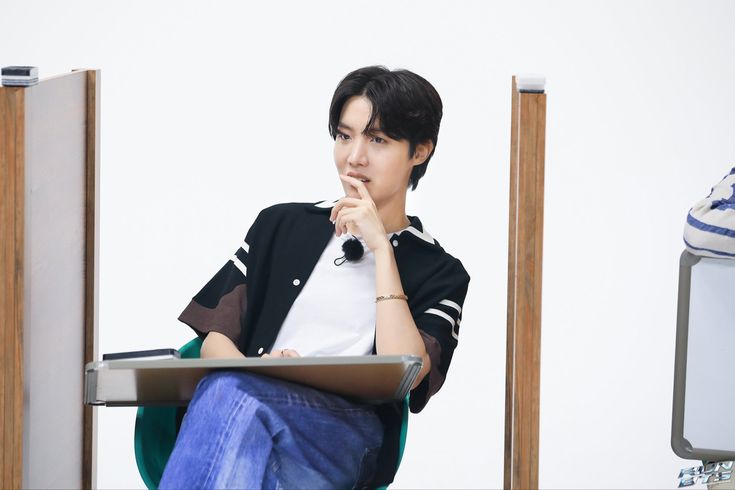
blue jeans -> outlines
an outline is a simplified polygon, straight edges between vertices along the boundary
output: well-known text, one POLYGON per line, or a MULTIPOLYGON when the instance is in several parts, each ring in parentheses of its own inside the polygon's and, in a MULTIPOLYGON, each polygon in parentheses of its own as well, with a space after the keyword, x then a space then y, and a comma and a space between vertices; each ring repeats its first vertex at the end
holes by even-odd
POLYGON ((265 488, 361 488, 372 477, 383 436, 382 425, 372 406, 351 402, 339 396, 292 383, 250 373, 230 371, 215 371, 202 378, 197 387, 184 418, 172 453, 163 473, 159 488, 244 488, 248 489, 265 488))

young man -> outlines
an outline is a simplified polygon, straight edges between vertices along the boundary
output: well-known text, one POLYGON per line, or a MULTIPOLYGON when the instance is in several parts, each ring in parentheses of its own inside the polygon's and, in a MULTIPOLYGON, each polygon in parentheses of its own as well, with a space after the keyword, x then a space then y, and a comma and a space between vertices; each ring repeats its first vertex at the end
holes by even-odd
MULTIPOLYGON (((191 301, 179 318, 204 339, 201 357, 357 355, 384 354, 416 355, 423 359, 423 367, 410 393, 410 411, 419 412, 443 383, 457 342, 462 308, 470 279, 460 261, 451 256, 429 235, 418 218, 405 215, 407 187, 416 188, 435 150, 442 113, 441 99, 429 82, 412 72, 375 66, 355 70, 342 80, 334 93, 329 113, 329 132, 335 140, 334 159, 345 196, 334 202, 278 204, 261 211, 236 253, 191 301), (359 259, 346 254, 343 243, 357 238, 365 251, 359 259)), ((225 371, 211 374, 199 382, 160 484, 161 488, 241 487, 252 488, 320 488, 378 486, 392 482, 396 470, 402 409, 400 401, 375 407, 351 402, 332 394, 260 376, 225 371)))

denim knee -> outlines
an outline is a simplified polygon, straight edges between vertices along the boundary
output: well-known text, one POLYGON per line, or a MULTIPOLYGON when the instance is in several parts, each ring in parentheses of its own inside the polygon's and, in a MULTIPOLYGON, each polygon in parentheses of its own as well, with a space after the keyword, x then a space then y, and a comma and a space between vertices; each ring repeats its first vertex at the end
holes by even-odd
POLYGON ((236 383, 238 373, 233 371, 225 370, 214 370, 205 375, 200 381, 199 384, 224 384, 235 385, 236 383))
POLYGON ((238 373, 224 370, 219 370, 210 372, 200 379, 195 389, 190 403, 195 404, 202 398, 217 398, 223 400, 229 398, 237 392, 236 388, 239 384, 237 377, 238 373))

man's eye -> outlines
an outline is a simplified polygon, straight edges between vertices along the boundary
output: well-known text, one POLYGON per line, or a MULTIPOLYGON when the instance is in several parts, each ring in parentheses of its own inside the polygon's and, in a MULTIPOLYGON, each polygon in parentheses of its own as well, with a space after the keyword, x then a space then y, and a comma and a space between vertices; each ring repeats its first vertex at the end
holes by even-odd
POLYGON ((345 140, 349 139, 349 136, 343 133, 337 133, 337 138, 345 140))

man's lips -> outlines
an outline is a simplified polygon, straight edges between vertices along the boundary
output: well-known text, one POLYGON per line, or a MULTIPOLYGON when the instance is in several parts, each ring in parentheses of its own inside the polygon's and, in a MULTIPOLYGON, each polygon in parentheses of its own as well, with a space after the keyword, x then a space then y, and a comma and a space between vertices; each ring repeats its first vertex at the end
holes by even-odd
POLYGON ((359 179, 363 182, 369 182, 370 180, 368 177, 360 173, 352 171, 351 171, 347 173, 348 176, 359 179))

